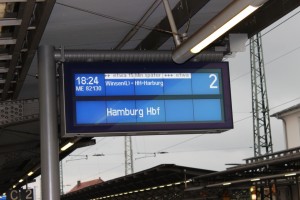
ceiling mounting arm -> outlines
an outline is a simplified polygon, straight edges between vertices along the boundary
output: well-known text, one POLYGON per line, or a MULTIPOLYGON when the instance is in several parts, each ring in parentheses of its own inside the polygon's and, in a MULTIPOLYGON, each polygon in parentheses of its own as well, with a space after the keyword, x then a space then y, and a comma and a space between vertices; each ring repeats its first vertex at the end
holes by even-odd
POLYGON ((174 40, 176 46, 179 46, 181 43, 180 37, 178 33, 178 32, 175 22, 172 12, 171 7, 170 9, 169 1, 167 0, 163 0, 164 5, 166 12, 170 25, 174 40))

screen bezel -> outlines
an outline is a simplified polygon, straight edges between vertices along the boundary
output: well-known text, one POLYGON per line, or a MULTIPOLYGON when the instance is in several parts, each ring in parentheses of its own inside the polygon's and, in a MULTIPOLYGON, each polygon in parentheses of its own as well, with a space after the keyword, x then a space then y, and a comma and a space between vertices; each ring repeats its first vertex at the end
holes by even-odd
POLYGON ((60 83, 61 105, 61 131, 63 137, 71 137, 78 136, 82 137, 101 136, 119 136, 142 135, 156 135, 202 133, 219 133, 233 128, 232 107, 231 102, 230 83, 228 62, 206 63, 200 63, 190 62, 180 65, 173 63, 159 62, 161 63, 126 63, 104 62, 65 62, 60 67, 60 83), (144 124, 135 123, 129 124, 114 124, 110 127, 102 124, 92 125, 75 125, 75 114, 74 103, 76 98, 74 88, 74 74, 79 73, 163 73, 190 73, 200 69, 221 71, 220 93, 223 97, 223 109, 224 122, 197 123, 193 122, 166 123, 144 124))

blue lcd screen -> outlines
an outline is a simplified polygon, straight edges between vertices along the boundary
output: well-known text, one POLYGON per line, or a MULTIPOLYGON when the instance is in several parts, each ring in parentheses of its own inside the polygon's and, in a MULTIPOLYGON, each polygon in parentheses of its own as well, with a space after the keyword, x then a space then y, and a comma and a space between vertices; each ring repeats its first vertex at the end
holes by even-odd
POLYGON ((113 76, 112 74, 83 74, 79 73, 74 75, 75 82, 74 87, 76 96, 123 96, 132 95, 136 96, 145 95, 195 95, 220 94, 220 80, 219 73, 204 73, 197 72, 193 73, 152 73, 152 75, 158 77, 156 80, 151 77, 147 77, 147 73, 131 74, 126 73, 122 74, 119 73, 113 76))
POLYGON ((76 124, 94 124, 117 123, 137 123, 142 122, 146 123, 157 122, 173 122, 196 121, 221 121, 222 119, 221 104, 220 99, 202 99, 190 100, 185 99, 181 100, 141 100, 103 101, 76 101, 76 124))
POLYGON ((189 63, 179 66, 172 63, 161 63, 157 66, 151 63, 65 63, 62 69, 64 77, 62 87, 72 89, 64 90, 64 119, 65 135, 69 136, 69 132, 76 135, 102 134, 103 135, 130 135, 137 132, 143 134, 155 134, 162 131, 166 133, 183 131, 192 132, 203 131, 220 132, 232 128, 232 117, 229 78, 228 63, 189 63))

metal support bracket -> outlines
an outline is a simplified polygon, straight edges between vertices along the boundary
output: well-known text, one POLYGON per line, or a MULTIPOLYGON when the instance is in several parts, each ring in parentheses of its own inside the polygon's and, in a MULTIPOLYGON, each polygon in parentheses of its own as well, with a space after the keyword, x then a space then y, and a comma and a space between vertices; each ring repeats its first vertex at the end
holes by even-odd
POLYGON ((168 19, 170 24, 171 30, 173 34, 174 41, 176 46, 179 46, 181 44, 181 40, 179 35, 178 32, 175 22, 170 5, 168 0, 163 0, 164 5, 168 19))

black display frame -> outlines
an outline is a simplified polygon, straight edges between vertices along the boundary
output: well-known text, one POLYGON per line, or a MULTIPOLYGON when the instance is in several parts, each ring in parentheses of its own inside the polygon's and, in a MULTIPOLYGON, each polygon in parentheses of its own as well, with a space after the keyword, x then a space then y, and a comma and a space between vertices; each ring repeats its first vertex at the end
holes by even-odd
POLYGON ((232 106, 231 99, 229 68, 228 62, 203 63, 193 62, 189 62, 179 65, 171 62, 139 63, 94 62, 66 62, 61 64, 60 69, 60 85, 61 107, 61 133, 62 137, 73 137, 78 136, 82 137, 105 136, 121 136, 144 135, 161 135, 176 134, 219 133, 233 128, 232 106), (74 74, 79 73, 91 74, 92 73, 191 73, 198 70, 205 70, 209 72, 219 71, 221 79, 220 88, 220 93, 222 96, 223 115, 224 119, 222 122, 196 123, 187 122, 171 123, 151 123, 147 124, 143 123, 129 124, 111 124, 105 125, 101 124, 89 125, 76 125, 74 122, 75 116, 74 101, 83 97, 75 97, 74 74))

